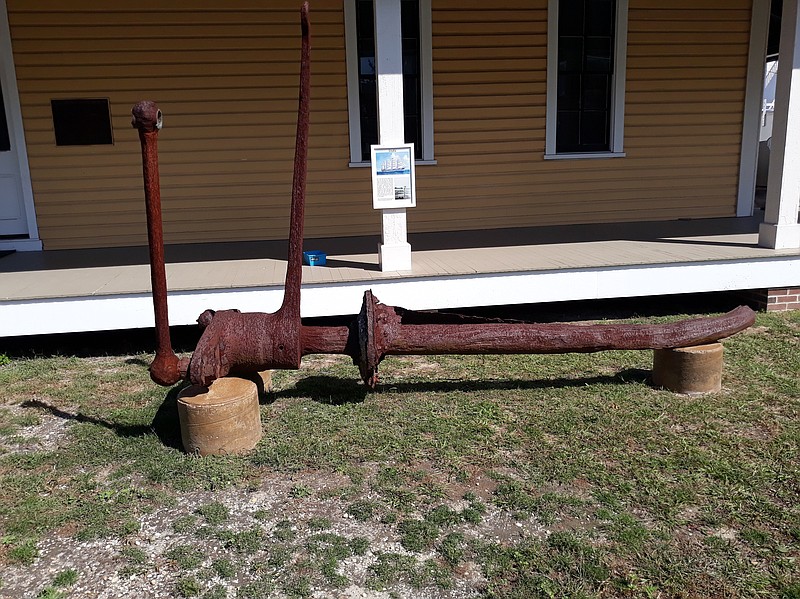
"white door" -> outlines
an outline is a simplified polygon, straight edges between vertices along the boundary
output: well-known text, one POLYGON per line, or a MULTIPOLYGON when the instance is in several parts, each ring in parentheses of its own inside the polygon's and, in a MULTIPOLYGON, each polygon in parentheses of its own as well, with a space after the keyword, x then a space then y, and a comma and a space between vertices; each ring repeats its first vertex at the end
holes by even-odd
POLYGON ((18 152, 15 146, 14 123, 9 117, 9 112, 7 108, 7 97, 0 83, 0 139, 0 236, 28 235, 27 220, 20 178, 20 169, 18 152))

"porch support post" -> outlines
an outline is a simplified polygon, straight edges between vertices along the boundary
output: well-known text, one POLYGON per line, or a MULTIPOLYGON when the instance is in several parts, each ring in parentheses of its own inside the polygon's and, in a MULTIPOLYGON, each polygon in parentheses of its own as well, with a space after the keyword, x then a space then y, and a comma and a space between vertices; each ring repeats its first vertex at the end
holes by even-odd
MULTIPOLYGON (((401 12, 400 0, 374 0, 375 38, 375 63, 377 86, 377 98, 379 137, 379 143, 383 145, 404 144, 404 129, 401 12)), ((382 271, 411 270, 411 247, 407 240, 407 228, 406 209, 382 209, 382 242, 379 246, 379 257, 382 271)))
POLYGON ((800 248, 800 225, 797 220, 800 207, 800 13, 797 0, 784 0, 783 7, 774 121, 765 215, 765 222, 761 225, 759 233, 759 245, 775 249, 800 248))

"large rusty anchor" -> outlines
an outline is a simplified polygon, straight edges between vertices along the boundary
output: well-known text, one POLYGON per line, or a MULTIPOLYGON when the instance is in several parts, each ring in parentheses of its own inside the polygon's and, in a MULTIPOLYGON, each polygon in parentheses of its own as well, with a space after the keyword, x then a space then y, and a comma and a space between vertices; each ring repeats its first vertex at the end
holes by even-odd
POLYGON ((366 384, 373 389, 378 381, 378 366, 386 355, 500 354, 593 352, 614 349, 665 349, 696 346, 725 338, 753 325, 755 313, 743 305, 722 316, 692 319, 661 325, 623 324, 536 324, 415 312, 382 304, 367 290, 360 312, 349 326, 306 326, 301 323, 300 300, 309 121, 310 49, 308 3, 301 10, 302 44, 299 101, 289 237, 288 263, 283 303, 276 313, 243 313, 236 310, 205 311, 197 321, 204 330, 191 359, 178 359, 170 346, 167 311, 157 154, 157 139, 162 114, 153 102, 142 102, 133 107, 133 124, 139 131, 142 148, 158 347, 150 372, 154 382, 169 386, 184 378, 203 387, 228 374, 245 375, 270 369, 299 369, 302 356, 310 354, 341 354, 351 356, 366 384))

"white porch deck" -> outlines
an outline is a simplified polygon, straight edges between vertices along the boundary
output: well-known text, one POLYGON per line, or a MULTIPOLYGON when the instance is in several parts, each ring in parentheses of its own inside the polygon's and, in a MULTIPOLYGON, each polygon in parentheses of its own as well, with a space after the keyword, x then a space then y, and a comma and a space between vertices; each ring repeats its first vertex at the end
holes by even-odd
MULTIPOLYGON (((558 227, 413 235, 410 240, 414 251, 412 272, 381 272, 377 266, 376 239, 306 240, 306 248, 328 251, 328 266, 303 268, 302 314, 306 317, 357 313, 364 290, 371 288, 382 302, 412 309, 428 309, 642 296, 795 286, 800 282, 800 250, 770 250, 757 246, 757 218, 747 218, 567 227, 558 227)), ((146 247, 19 253, 0 258, 0 337, 52 333, 153 327, 146 247)), ((204 309, 238 308, 244 311, 274 311, 281 303, 286 265, 284 243, 254 242, 250 243, 173 246, 167 248, 170 321, 173 325, 192 324, 204 309)))

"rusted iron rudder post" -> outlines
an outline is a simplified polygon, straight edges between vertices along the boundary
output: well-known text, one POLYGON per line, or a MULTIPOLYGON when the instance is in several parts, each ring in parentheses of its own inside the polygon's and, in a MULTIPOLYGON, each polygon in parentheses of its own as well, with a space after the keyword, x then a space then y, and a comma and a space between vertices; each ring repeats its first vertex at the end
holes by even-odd
MULTIPOLYGON (((288 261, 283 303, 276 313, 242 313, 237 310, 205 311, 197 321, 205 329, 188 365, 188 377, 192 383, 207 386, 217 379, 230 374, 245 375, 274 368, 298 369, 302 355, 317 353, 349 355, 359 367, 363 381, 373 389, 378 382, 378 365, 386 355, 437 354, 496 354, 594 352, 610 349, 665 349, 698 345, 722 339, 752 325, 755 317, 752 309, 742 306, 722 316, 692 319, 664 325, 612 324, 584 325, 558 324, 536 324, 420 313, 381 304, 370 291, 366 291, 360 313, 348 327, 302 326, 300 315, 303 227, 305 202, 309 120, 310 66, 310 37, 308 7, 306 2, 301 9, 302 42, 299 103, 290 221, 288 261)), ((171 349, 165 350, 169 343, 166 314, 166 286, 154 277, 154 300, 159 337, 159 349, 151 371, 154 381, 173 385, 175 376, 186 374, 185 362, 178 362, 171 349)), ((151 245, 155 274, 158 260, 163 273, 163 251, 152 251, 160 242, 160 206, 152 215, 159 225, 151 245)), ((142 125, 139 129, 142 138, 146 182, 148 178, 148 163, 157 166, 157 161, 144 151, 149 132, 142 125)), ((146 192, 158 198, 156 178, 155 194, 146 192)))

